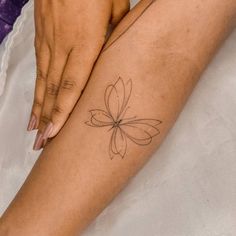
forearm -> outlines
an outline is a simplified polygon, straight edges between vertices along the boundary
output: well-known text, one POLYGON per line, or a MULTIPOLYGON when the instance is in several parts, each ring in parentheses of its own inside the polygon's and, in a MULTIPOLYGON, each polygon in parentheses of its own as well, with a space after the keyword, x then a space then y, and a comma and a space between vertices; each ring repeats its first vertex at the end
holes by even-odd
MULTIPOLYGON (((54 235, 59 236, 76 235, 76 232, 80 232, 93 220, 127 183, 130 178, 143 166, 150 156, 158 147, 172 126, 203 70, 220 44, 230 31, 233 26, 235 7, 234 1, 228 2, 228 6, 223 1, 213 0, 200 1, 196 0, 160 0, 155 2, 151 6, 127 32, 111 45, 113 41, 124 27, 140 14, 137 7, 120 25, 109 41, 106 48, 98 60, 85 91, 66 124, 56 138, 43 151, 22 188, 2 218, 2 227, 9 228, 9 235, 40 236, 54 235), (114 84, 120 76, 125 83, 130 79, 132 83, 131 95, 127 105, 128 109, 122 119, 137 117, 132 119, 152 119, 156 121, 156 136, 147 135, 146 140, 136 140, 136 143, 127 136, 127 147, 124 152, 124 147, 117 144, 122 153, 115 154, 114 147, 110 150, 111 137, 114 130, 114 126, 94 127, 88 125, 87 121, 91 121, 91 115, 90 110, 97 109, 108 110, 104 102, 105 91, 109 84, 114 84), (145 141, 151 136, 149 144, 145 141)), ((140 6, 143 10, 149 1, 144 1, 140 6)), ((134 131, 131 136, 136 138, 138 134, 134 131)), ((127 126, 122 126, 123 130, 130 134, 126 129, 127 126)), ((151 127, 148 127, 146 134, 151 132, 151 127)), ((123 96, 119 91, 117 97, 123 96)), ((112 110, 115 104, 109 106, 112 110)))

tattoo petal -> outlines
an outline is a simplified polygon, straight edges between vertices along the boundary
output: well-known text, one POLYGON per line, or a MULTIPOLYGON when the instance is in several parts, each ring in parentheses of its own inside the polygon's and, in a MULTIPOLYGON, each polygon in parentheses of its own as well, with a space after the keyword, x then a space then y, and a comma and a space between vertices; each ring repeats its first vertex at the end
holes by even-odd
POLYGON ((123 132, 119 127, 115 127, 117 128, 114 128, 111 138, 109 148, 109 152, 111 159, 112 159, 114 155, 118 155, 123 158, 124 158, 125 154, 126 154, 127 146, 127 141, 126 137, 123 132))
POLYGON ((106 111, 99 109, 92 109, 94 110, 90 110, 90 114, 91 114, 90 120, 86 122, 86 124, 94 127, 100 127, 109 126, 113 124, 111 117, 109 115, 106 111))

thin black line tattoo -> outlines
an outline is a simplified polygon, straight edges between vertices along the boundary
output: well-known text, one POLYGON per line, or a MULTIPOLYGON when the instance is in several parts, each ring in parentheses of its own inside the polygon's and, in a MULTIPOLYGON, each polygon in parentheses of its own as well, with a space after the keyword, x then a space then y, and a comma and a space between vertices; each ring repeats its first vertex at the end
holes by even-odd
POLYGON ((138 145, 143 146, 147 145, 151 143, 154 136, 157 136, 160 132, 157 126, 163 122, 156 119, 140 119, 135 116, 127 118, 124 117, 129 107, 127 106, 131 95, 132 89, 132 81, 130 78, 125 84, 123 80, 120 76, 114 84, 110 84, 106 87, 104 95, 105 110, 101 109, 95 109, 89 110, 90 114, 90 120, 85 122, 88 126, 95 127, 106 127, 110 128, 106 131, 112 131, 112 132, 109 144, 109 155, 111 159, 115 156, 125 157, 127 150, 127 139, 138 145))
POLYGON ((103 48, 101 52, 102 53, 104 52, 109 48, 117 41, 132 27, 142 16, 150 7, 153 3, 157 1, 158 0, 152 0, 144 9, 138 17, 132 22, 131 23, 122 33, 109 44, 103 48))

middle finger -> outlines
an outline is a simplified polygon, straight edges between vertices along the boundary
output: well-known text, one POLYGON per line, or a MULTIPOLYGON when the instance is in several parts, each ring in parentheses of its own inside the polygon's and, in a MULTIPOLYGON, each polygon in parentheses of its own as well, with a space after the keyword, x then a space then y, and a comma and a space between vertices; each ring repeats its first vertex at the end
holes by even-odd
POLYGON ((46 132, 44 128, 50 129, 50 127, 46 127, 46 126, 49 122, 51 118, 52 111, 54 106, 59 89, 62 76, 66 63, 67 57, 66 53, 62 52, 54 52, 51 56, 46 82, 46 86, 42 111, 40 119, 39 128, 36 138, 34 148, 35 149, 43 143, 43 132, 46 132))

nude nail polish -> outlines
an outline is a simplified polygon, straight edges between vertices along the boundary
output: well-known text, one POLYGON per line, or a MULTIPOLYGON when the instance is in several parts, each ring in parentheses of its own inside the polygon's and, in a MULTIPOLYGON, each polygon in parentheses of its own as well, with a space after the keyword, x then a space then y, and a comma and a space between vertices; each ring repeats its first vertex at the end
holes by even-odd
POLYGON ((35 127, 37 122, 37 117, 33 114, 32 113, 28 124, 27 131, 31 131, 37 127, 35 127))
POLYGON ((35 142, 33 148, 33 150, 40 150, 42 148, 43 142, 43 134, 42 133, 38 131, 37 135, 36 136, 35 142))
POLYGON ((52 138, 46 138, 48 139, 44 139, 43 146, 42 147, 44 148, 50 143, 51 139, 52 138))
POLYGON ((42 137, 44 140, 48 138, 51 133, 53 129, 53 123, 51 122, 49 122, 45 129, 43 133, 43 137, 42 137))
POLYGON ((44 139, 43 142, 43 148, 46 146, 47 142, 48 139, 44 139))

